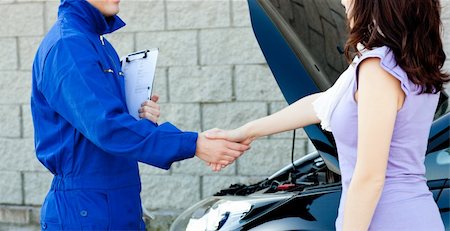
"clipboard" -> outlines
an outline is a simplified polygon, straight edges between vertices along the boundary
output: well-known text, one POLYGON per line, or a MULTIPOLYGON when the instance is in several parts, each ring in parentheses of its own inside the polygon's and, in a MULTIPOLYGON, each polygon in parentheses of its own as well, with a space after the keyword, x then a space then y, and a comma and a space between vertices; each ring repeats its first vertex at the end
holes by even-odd
POLYGON ((150 99, 152 92, 155 75, 157 59, 159 52, 159 48, 154 48, 135 52, 121 58, 121 64, 125 82, 125 95, 127 107, 129 112, 135 119, 140 120, 138 111, 142 103, 150 99))

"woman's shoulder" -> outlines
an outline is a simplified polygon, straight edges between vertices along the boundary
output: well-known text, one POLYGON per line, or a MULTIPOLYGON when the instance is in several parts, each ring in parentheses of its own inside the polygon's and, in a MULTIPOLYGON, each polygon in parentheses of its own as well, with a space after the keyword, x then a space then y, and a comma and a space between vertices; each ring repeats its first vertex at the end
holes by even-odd
POLYGON ((398 65, 395 56, 393 52, 390 48, 386 46, 381 46, 383 47, 378 47, 370 49, 365 49, 361 51, 361 55, 358 59, 358 63, 360 63, 366 59, 371 58, 379 58, 380 60, 381 65, 387 68, 395 70, 398 66, 399 70, 403 73, 398 73, 401 74, 407 74, 398 65))
POLYGON ((359 67, 365 60, 373 58, 378 58, 380 63, 379 67, 381 68, 400 81, 402 90, 408 95, 411 91, 415 91, 415 87, 413 83, 409 79, 407 74, 398 64, 395 56, 393 52, 390 48, 386 46, 378 47, 372 49, 362 50, 361 54, 356 63, 356 73, 358 76, 359 67))

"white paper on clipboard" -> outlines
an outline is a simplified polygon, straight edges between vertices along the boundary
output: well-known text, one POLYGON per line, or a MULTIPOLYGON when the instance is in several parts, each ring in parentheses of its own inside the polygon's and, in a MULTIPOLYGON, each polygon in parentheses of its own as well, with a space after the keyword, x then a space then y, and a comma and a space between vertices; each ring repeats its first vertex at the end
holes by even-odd
POLYGON ((135 119, 140 120, 138 111, 142 103, 150 98, 152 92, 153 84, 155 76, 156 64, 159 51, 156 47, 155 49, 145 50, 130 54, 126 56, 121 59, 122 67, 122 72, 124 73, 125 83, 125 91, 127 107, 129 112, 135 119))

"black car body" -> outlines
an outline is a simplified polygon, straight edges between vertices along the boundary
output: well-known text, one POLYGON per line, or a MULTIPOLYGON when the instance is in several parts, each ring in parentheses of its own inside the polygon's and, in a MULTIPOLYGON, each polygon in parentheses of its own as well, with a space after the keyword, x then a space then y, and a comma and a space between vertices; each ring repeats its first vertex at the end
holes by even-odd
MULTIPOLYGON (((181 214, 173 224, 170 230, 334 230, 341 191, 339 164, 336 147, 332 133, 322 131, 319 125, 311 125, 304 129, 317 150, 288 165, 267 179, 252 185, 234 185, 198 203, 181 214)), ((290 104, 307 95, 328 89, 336 80, 348 65, 343 55, 342 48, 345 42, 346 26, 344 10, 339 0, 248 0, 253 29, 266 59, 286 100, 290 104)), ((449 133, 450 115, 448 111, 448 96, 442 92, 440 101, 430 133, 427 153, 425 162, 427 173, 428 185, 438 205, 446 230, 450 230, 450 164, 449 133)))

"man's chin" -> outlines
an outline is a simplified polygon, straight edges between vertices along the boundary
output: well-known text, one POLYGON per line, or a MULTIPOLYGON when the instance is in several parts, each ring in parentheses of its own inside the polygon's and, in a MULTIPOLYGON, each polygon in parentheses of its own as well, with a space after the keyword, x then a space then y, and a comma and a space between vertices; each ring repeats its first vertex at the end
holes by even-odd
POLYGON ((110 9, 109 9, 107 13, 106 12, 105 16, 110 17, 117 15, 119 13, 120 9, 117 7, 118 8, 110 9))

